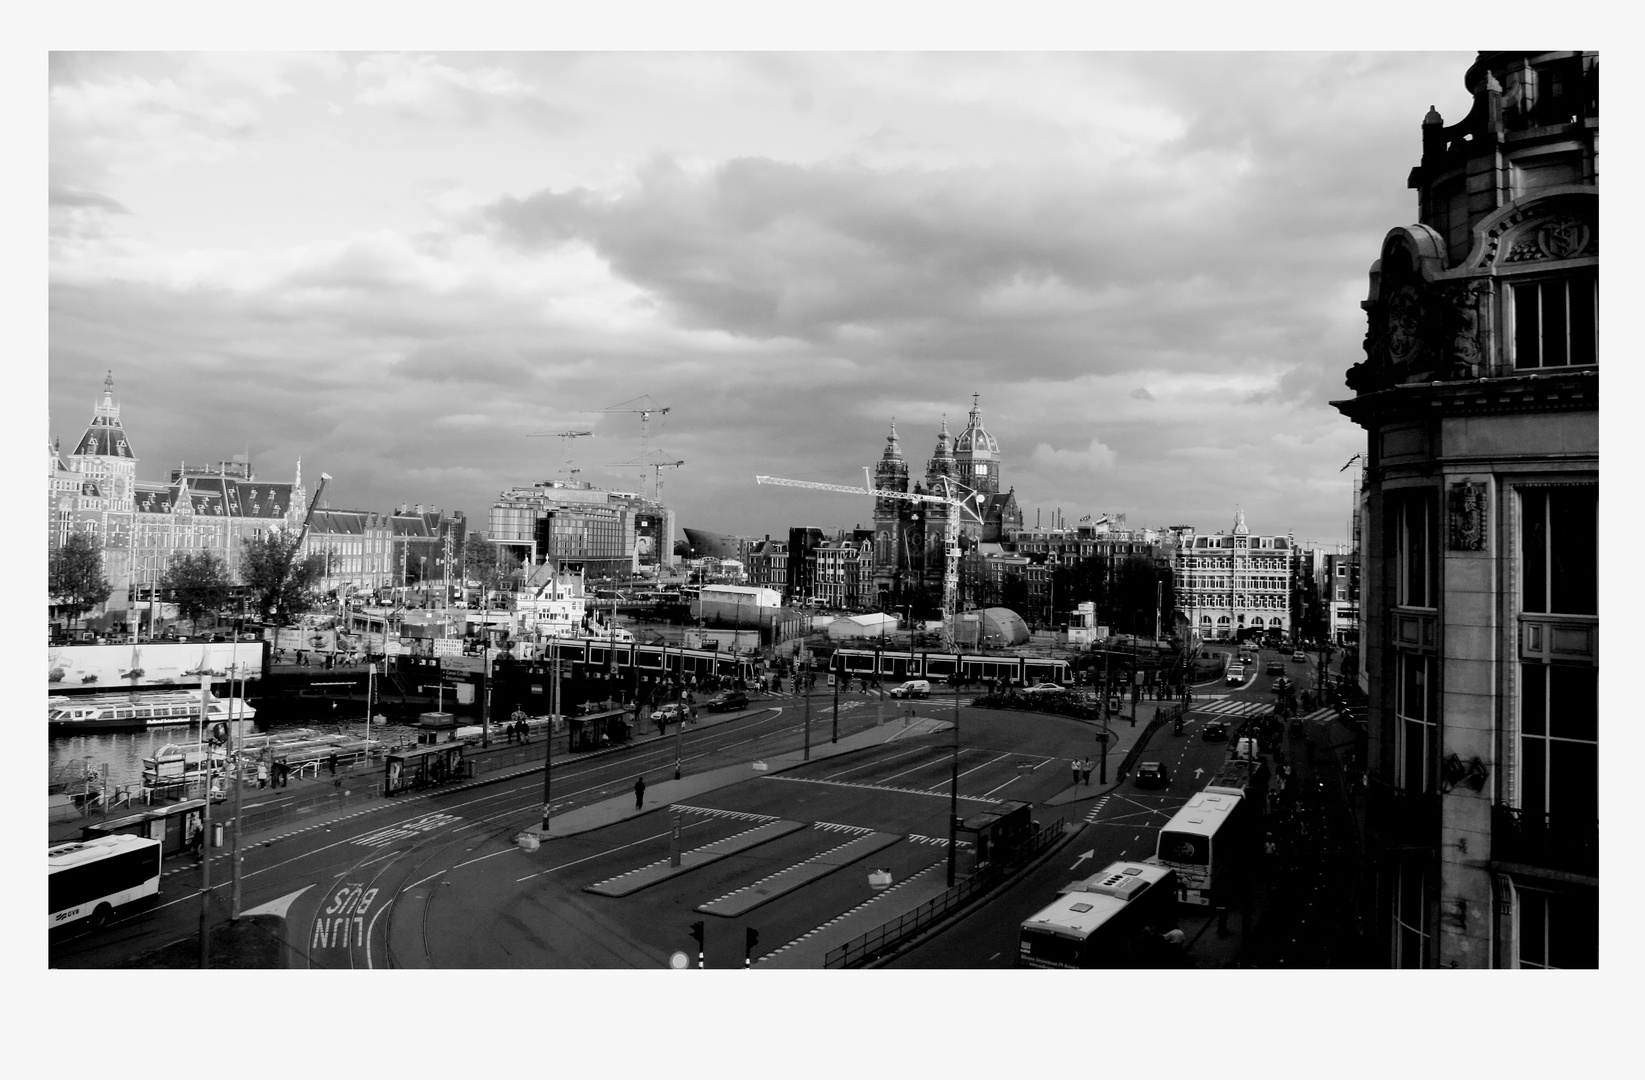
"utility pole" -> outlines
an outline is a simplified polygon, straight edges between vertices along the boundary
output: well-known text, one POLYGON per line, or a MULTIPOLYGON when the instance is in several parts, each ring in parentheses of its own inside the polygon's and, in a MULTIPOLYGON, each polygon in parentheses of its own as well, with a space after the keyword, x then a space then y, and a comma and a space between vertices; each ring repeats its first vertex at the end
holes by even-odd
POLYGON ((840 686, 844 673, 843 662, 840 671, 834 674, 834 695, 831 743, 838 743, 839 704, 840 686))
MULTIPOLYGON (((199 965, 202 970, 209 968, 208 906, 210 894, 210 840, 211 773, 212 755, 210 745, 206 744, 204 757, 202 826, 198 849, 201 853, 201 876, 199 922, 199 965)), ((207 713, 207 701, 209 694, 210 674, 202 669, 200 673, 200 721, 203 744, 207 713)))
POLYGON ((959 742, 959 695, 956 687, 953 708, 953 733, 951 763, 951 788, 946 883, 949 888, 954 887, 956 876, 957 846, 957 834, 959 823, 957 796, 959 772, 958 768, 959 742))

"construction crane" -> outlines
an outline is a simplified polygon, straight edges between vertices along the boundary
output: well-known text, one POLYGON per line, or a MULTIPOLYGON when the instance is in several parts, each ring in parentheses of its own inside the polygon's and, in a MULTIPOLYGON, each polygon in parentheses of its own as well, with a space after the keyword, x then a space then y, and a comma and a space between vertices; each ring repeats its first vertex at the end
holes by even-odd
POLYGON ((944 490, 944 494, 908 492, 874 488, 869 468, 864 467, 866 486, 861 488, 756 475, 756 483, 894 499, 919 503, 942 505, 948 507, 944 541, 945 563, 942 609, 944 616, 944 644, 947 649, 955 649, 958 624, 959 542, 961 515, 968 514, 979 523, 983 520, 972 502, 980 503, 985 496, 972 490, 959 494, 959 485, 947 477, 940 477, 944 490))
MULTIPOLYGON (((654 497, 657 502, 661 503, 660 490, 661 492, 660 471, 665 468, 674 468, 683 466, 686 461, 651 461, 638 460, 620 463, 605 463, 607 467, 617 468, 634 467, 651 468, 654 472, 654 497)), ((641 478, 641 493, 643 497, 643 472, 641 478)))
MULTIPOLYGON (((649 446, 649 425, 653 415, 665 416, 671 411, 670 407, 658 406, 649 395, 642 395, 603 410, 589 410, 584 412, 591 414, 631 413, 639 415, 641 422, 641 450, 634 464, 648 464, 651 456, 649 446), (637 403, 643 403, 638 407, 631 407, 637 403)), ((643 494, 643 474, 641 485, 643 494)))
POLYGON ((580 437, 592 437, 593 432, 584 430, 577 431, 541 432, 527 433, 527 437, 555 437, 561 439, 564 444, 567 453, 566 464, 560 471, 572 479, 579 470, 570 469, 570 440, 580 437))
POLYGON ((295 540, 281 556, 282 560, 280 572, 276 578, 278 591, 275 597, 279 617, 284 617, 284 584, 293 564, 309 533, 313 515, 327 484, 332 477, 322 471, 319 485, 310 502, 295 540))

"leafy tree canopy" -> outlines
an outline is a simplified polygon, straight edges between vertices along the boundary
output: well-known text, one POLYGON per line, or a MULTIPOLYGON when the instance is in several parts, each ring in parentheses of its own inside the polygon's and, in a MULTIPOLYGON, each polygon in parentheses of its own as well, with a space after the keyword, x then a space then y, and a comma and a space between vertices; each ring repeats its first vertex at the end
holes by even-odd
POLYGON ((48 591, 59 607, 65 610, 72 621, 107 600, 112 590, 104 575, 101 550, 90 536, 77 532, 70 535, 64 545, 50 553, 48 568, 48 591))
POLYGON ((177 553, 173 555, 159 583, 162 589, 169 591, 183 618, 194 621, 209 613, 215 615, 228 600, 230 581, 224 560, 213 551, 205 550, 195 553, 177 553))
POLYGON ((244 540, 241 577, 254 594, 258 615, 272 619, 277 625, 288 625, 298 616, 314 606, 316 588, 323 578, 326 559, 325 552, 314 552, 302 558, 293 558, 292 539, 282 532, 271 532, 244 540))

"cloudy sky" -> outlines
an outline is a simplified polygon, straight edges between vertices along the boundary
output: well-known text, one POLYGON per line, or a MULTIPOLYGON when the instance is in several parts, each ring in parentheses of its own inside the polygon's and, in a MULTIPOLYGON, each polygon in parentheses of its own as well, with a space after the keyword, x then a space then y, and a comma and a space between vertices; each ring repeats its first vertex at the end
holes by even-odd
POLYGON ((374 509, 419 502, 464 510, 479 529, 498 491, 563 474, 633 489, 642 426, 638 415, 596 411, 645 399, 670 411, 650 422, 651 450, 684 467, 662 471, 663 493, 683 524, 745 535, 867 522, 868 500, 755 486, 756 472, 853 485, 879 456, 893 416, 908 459, 922 470, 944 416, 957 433, 976 392, 1027 521, 1121 511, 1135 524, 1227 528, 1240 505, 1254 531, 1344 540, 1360 431, 1328 406, 1361 351, 1366 273, 1385 233, 1417 216, 1405 178, 1420 156, 1420 121, 1431 104, 1451 123, 1465 115, 1467 53, 400 53, 284 54, 54 53, 49 67, 49 428, 67 445, 81 434, 110 369, 143 478, 249 451, 262 480, 330 472, 329 505, 374 509), (529 432, 592 430, 569 443, 529 432))

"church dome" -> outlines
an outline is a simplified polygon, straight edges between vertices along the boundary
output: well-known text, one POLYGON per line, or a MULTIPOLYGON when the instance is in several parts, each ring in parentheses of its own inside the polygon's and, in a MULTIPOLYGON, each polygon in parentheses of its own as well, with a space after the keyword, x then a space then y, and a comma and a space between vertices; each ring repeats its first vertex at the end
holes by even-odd
POLYGON ((970 413, 967 428, 956 438, 954 450, 956 454, 997 457, 999 453, 999 447, 997 441, 982 425, 977 404, 978 395, 974 395, 973 407, 970 413))

